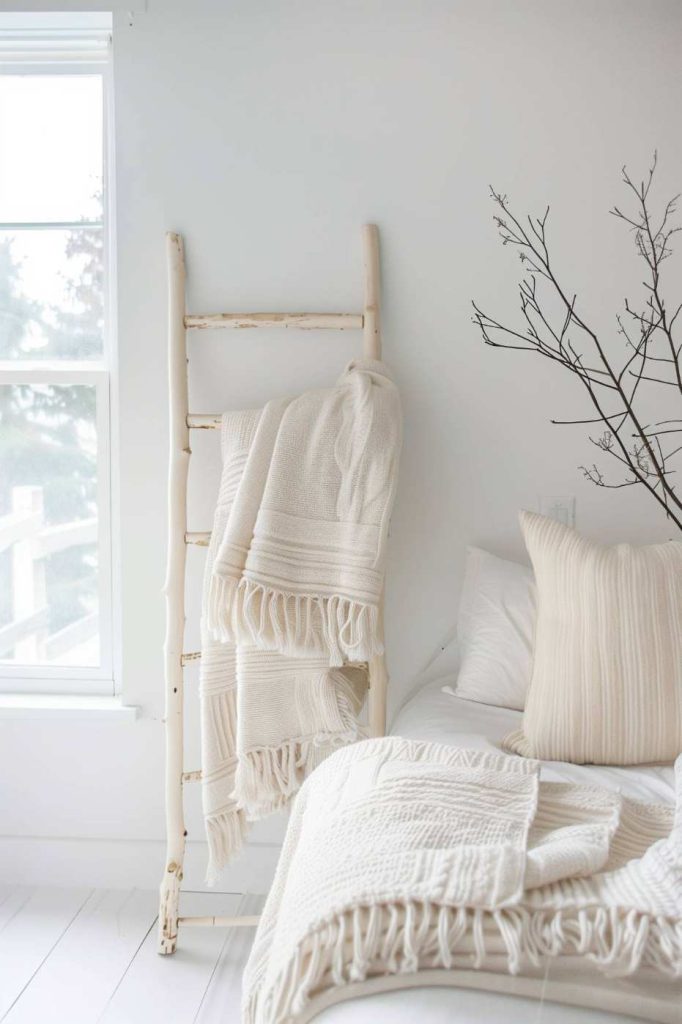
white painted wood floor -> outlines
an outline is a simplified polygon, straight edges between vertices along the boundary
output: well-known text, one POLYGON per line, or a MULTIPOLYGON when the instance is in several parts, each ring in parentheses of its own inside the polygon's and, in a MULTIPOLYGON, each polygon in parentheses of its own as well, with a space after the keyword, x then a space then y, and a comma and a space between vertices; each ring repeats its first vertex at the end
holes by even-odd
MULTIPOLYGON (((0 1021, 4 1024, 152 1024, 238 1024, 241 977, 255 929, 185 928, 177 951, 172 957, 158 957, 156 929, 158 894, 152 891, 37 888, 0 885, 0 1021)), ((180 912, 187 915, 260 913, 263 897, 228 894, 184 893, 180 912)))

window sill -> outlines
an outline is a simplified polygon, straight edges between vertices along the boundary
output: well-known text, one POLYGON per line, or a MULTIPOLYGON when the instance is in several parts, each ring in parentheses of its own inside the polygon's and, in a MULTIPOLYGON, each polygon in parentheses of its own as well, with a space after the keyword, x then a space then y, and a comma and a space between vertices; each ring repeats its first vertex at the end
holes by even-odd
POLYGON ((55 719, 61 721, 73 720, 100 721, 135 721, 139 709, 132 705, 125 705, 120 697, 96 695, 12 694, 0 694, 0 720, 15 719, 55 719))

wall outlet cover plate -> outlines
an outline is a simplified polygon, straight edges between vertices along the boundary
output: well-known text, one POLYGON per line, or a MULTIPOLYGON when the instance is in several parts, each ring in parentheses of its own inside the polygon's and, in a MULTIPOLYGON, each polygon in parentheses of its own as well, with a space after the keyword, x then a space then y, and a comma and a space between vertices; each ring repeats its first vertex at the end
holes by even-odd
POLYGON ((575 527, 575 497, 564 495, 542 495, 538 501, 538 509, 540 514, 553 519, 571 528, 575 527))

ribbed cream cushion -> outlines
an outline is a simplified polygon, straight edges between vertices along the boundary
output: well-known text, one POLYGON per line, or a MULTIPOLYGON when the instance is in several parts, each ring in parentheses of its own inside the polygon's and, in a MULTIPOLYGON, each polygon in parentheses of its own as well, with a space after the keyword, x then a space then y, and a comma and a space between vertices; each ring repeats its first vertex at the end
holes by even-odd
POLYGON ((588 541, 571 528, 536 514, 521 512, 521 526, 535 572, 538 591, 538 613, 531 680, 521 729, 505 738, 505 749, 530 757, 579 763, 630 764, 673 760, 682 750, 682 543, 675 542, 639 547, 624 544, 608 547, 588 541))

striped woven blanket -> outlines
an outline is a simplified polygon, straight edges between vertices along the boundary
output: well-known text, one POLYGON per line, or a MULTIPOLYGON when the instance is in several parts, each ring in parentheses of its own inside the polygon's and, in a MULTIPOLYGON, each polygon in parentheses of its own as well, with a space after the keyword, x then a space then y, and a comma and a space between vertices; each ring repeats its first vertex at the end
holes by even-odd
POLYGON ((645 968, 666 979, 682 979, 682 755, 677 764, 678 808, 640 804, 601 788, 539 781, 538 761, 392 738, 367 741, 335 753, 304 784, 295 802, 282 854, 244 976, 243 1019, 246 1024, 267 1024, 305 1020, 312 1000, 332 990, 351 998, 354 984, 383 977, 385 988, 398 987, 405 975, 433 977, 434 971, 485 970, 502 953, 504 969, 514 975, 541 964, 545 958, 573 957, 616 976, 632 975, 645 968))
POLYGON ((223 469, 205 572, 202 623, 201 693, 203 806, 210 852, 208 878, 210 882, 241 845, 249 822, 286 805, 308 773, 334 748, 362 737, 357 718, 368 686, 365 662, 384 649, 379 622, 387 531, 396 485, 401 434, 400 399, 387 368, 379 361, 352 362, 335 387, 307 392, 299 397, 270 402, 264 409, 224 414, 222 422, 223 469))

